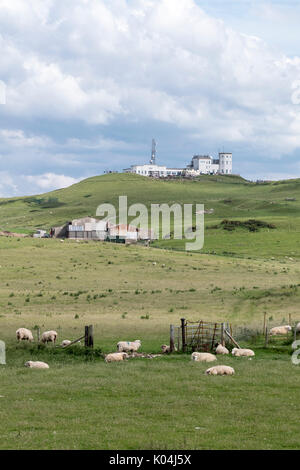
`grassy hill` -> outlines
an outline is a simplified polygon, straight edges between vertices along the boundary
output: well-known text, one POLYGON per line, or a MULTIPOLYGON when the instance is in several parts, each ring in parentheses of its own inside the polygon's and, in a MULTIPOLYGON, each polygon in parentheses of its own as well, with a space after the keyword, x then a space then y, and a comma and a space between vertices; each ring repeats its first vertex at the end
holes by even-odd
MULTIPOLYGON (((59 225, 74 218, 89 215, 94 216, 98 205, 104 203, 111 203, 118 207, 118 195, 128 195, 128 204, 142 203, 149 207, 151 203, 203 203, 207 209, 214 208, 214 213, 205 217, 206 227, 213 227, 206 230, 204 251, 209 253, 242 255, 283 256, 297 256, 300 225, 298 216, 300 208, 300 179, 257 184, 249 182, 238 176, 202 176, 193 180, 177 180, 167 181, 151 179, 132 174, 112 174, 92 177, 70 187, 35 196, 6 199, 0 199, 0 230, 34 230, 39 227, 48 229, 54 225, 59 225), (262 229, 253 233, 242 227, 229 232, 219 223, 224 219, 239 220, 256 219, 263 220, 276 226, 275 230, 262 229)), ((184 249, 184 241, 164 240, 155 243, 155 246, 178 249, 184 249)))
POLYGON ((205 177, 192 181, 158 181, 131 175, 107 175, 86 180, 69 188, 33 197, 0 200, 1 228, 20 231, 55 225, 83 215, 94 215, 98 204, 105 202, 117 203, 119 195, 128 195, 129 203, 198 202, 215 211, 206 217, 205 244, 203 251, 211 254, 183 253, 184 241, 164 240, 153 244, 161 249, 103 243, 62 243, 54 239, 12 238, 0 237, 0 339, 6 342, 7 365, 0 367, 2 425, 0 429, 0 449, 295 449, 299 449, 299 367, 292 364, 290 354, 292 337, 272 340, 266 349, 262 332, 265 313, 268 327, 298 322, 300 293, 299 226, 299 180, 257 185, 236 177, 205 177), (209 377, 204 374, 208 364, 191 361, 190 354, 178 354, 150 359, 131 359, 123 363, 106 364, 98 353, 115 352, 117 341, 141 339, 143 352, 159 353, 162 344, 168 344, 170 324, 179 325, 182 317, 192 321, 232 322, 233 335, 242 347, 255 349, 255 358, 219 357, 218 363, 233 366, 237 374, 232 377, 209 377), (17 344, 15 330, 22 327, 43 331, 53 329, 58 332, 58 344, 64 339, 74 340, 83 334, 84 326, 93 323, 95 336, 95 355, 90 355, 80 344, 66 351, 52 345, 17 344), (237 223, 254 218, 276 226, 249 231, 250 225, 221 224, 224 218, 237 223), (34 371, 23 366, 27 360, 45 360, 51 367, 45 371, 34 371))

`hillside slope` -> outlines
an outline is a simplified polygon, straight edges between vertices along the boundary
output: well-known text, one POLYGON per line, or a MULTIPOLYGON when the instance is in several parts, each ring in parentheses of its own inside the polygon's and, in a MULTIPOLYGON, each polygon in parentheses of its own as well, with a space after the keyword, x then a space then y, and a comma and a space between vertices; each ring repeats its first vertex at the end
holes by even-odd
POLYGON ((73 218, 88 215, 94 216, 98 205, 107 202, 114 204, 118 208, 118 195, 128 195, 128 204, 139 203, 145 204, 149 207, 151 203, 203 203, 208 208, 214 208, 214 217, 223 218, 239 217, 287 216, 299 215, 300 203, 300 180, 293 180, 263 184, 257 184, 248 182, 239 177, 205 176, 192 180, 177 180, 167 181, 151 179, 132 174, 111 174, 89 178, 67 188, 35 196, 4 199, 0 199, 0 229, 14 229, 19 228, 34 229, 41 226, 48 228, 54 225, 58 225, 73 218), (285 199, 297 199, 294 201, 285 199))
MULTIPOLYGON (((250 218, 263 220, 276 225, 276 231, 264 230, 252 234, 246 230, 240 229, 229 232, 219 228, 206 231, 204 251, 210 252, 247 255, 256 251, 262 254, 271 254, 283 256, 297 256, 300 225, 298 216, 300 208, 300 179, 258 184, 249 182, 237 176, 204 176, 191 180, 155 180, 132 174, 110 174, 90 178, 70 187, 35 196, 6 199, 0 199, 0 230, 32 231, 39 227, 48 229, 54 225, 59 225, 75 218, 88 215, 94 216, 98 205, 104 203, 112 203, 118 209, 118 196, 127 195, 129 204, 142 203, 149 207, 151 203, 203 203, 207 209, 214 208, 214 213, 205 217, 206 226, 215 226, 225 219, 245 220, 250 218)), ((183 241, 166 240, 155 244, 168 248, 183 249, 183 241)))

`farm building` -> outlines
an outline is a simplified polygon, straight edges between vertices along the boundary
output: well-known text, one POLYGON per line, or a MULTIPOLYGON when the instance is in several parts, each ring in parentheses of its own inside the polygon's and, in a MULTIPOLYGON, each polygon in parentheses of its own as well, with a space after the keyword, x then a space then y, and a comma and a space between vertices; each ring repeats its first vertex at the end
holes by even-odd
POLYGON ((142 229, 129 225, 122 224, 118 225, 111 224, 104 220, 100 220, 90 217, 83 217, 85 218, 75 219, 67 223, 63 226, 57 227, 53 227, 50 232, 51 237, 56 238, 82 239, 87 240, 110 241, 114 241, 122 243, 135 243, 139 240, 149 240, 154 238, 153 231, 146 229, 142 229))
POLYGON ((94 218, 88 217, 77 219, 73 220, 71 224, 68 225, 68 238, 73 239, 87 239, 100 240, 104 241, 107 237, 107 221, 100 221, 94 218))
POLYGON ((107 236, 107 221, 100 221, 94 218, 90 217, 83 217, 85 218, 75 219, 65 224, 65 225, 58 227, 52 227, 50 233, 51 237, 56 238, 83 239, 102 240, 106 240, 107 236))

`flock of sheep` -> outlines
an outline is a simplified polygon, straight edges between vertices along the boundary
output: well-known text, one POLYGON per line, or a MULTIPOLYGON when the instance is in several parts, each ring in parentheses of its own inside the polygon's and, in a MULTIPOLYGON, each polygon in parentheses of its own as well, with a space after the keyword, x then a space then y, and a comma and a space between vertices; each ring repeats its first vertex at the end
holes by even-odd
MULTIPOLYGON (((202 362, 213 362, 217 360, 217 355, 228 355, 229 351, 226 347, 221 345, 222 344, 217 344, 216 350, 216 354, 209 353, 193 352, 191 357, 193 361, 202 362)), ((205 374, 210 375, 234 375, 235 371, 232 367, 224 365, 217 365, 219 366, 214 366, 206 370, 205 374)), ((231 352, 233 356, 240 357, 250 357, 255 356, 254 350, 248 349, 243 349, 233 348, 231 352)))
MULTIPOLYGON (((137 356, 137 352, 141 346, 141 340, 136 340, 132 342, 128 341, 121 341, 117 343, 117 352, 110 353, 105 356, 105 361, 106 363, 123 361, 129 358, 129 352, 133 355, 137 356)), ((217 360, 217 355, 228 355, 229 351, 226 347, 220 344, 216 344, 216 354, 199 352, 193 352, 190 358, 194 361, 201 362, 212 362, 217 360)), ((234 375, 235 372, 233 368, 225 365, 218 365, 207 369, 205 373, 208 375, 234 375)), ((34 340, 32 332, 28 329, 24 328, 19 328, 16 332, 16 336, 18 341, 26 340, 31 342, 34 340)), ((56 331, 53 330, 42 333, 41 340, 43 344, 51 342, 55 344, 58 335, 56 331)), ((241 356, 251 357, 255 356, 254 350, 249 349, 233 348, 231 354, 236 357, 243 357, 241 356)), ((272 328, 270 331, 270 336, 281 335, 286 334, 292 330, 291 325, 285 325, 272 328)), ((42 369, 48 369, 49 365, 40 361, 27 361, 25 364, 26 367, 42 369)), ((162 354, 169 354, 171 350, 170 346, 166 345, 161 345, 162 354)), ((71 341, 67 340, 63 340, 60 346, 65 347, 71 344, 71 341)), ((300 333, 300 321, 296 327, 296 332, 300 333)), ((146 357, 156 357, 151 354, 146 357)))

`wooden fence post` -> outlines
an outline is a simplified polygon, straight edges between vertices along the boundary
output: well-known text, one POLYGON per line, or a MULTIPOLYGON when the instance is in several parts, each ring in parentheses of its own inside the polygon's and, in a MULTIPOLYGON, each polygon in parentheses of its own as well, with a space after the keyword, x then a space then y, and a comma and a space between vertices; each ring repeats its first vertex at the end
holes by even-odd
POLYGON ((266 312, 264 312, 264 317, 263 330, 263 334, 265 334, 266 324, 266 312))
POLYGON ((266 326, 265 335, 265 347, 267 347, 268 343, 268 329, 266 326))
POLYGON ((185 329, 185 320, 183 317, 181 320, 182 343, 182 352, 185 352, 186 350, 186 346, 185 329))
POLYGON ((225 333, 224 335, 225 329, 225 323, 222 323, 221 326, 221 342, 222 346, 225 346, 225 333))
POLYGON ((37 342, 39 345, 40 341, 40 328, 37 328, 37 342))
POLYGON ((175 347, 174 343, 175 341, 174 329, 174 325, 170 325, 170 352, 172 353, 174 351, 175 347))
POLYGON ((89 347, 93 348, 94 344, 93 333, 93 325, 88 325, 90 326, 85 326, 85 347, 89 347))

